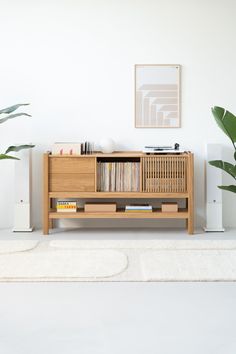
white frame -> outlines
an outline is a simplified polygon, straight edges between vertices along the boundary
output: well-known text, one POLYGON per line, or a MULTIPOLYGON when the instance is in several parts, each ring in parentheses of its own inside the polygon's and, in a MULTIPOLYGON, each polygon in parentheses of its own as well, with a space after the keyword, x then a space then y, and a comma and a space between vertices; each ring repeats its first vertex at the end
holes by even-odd
MULTIPOLYGON (((135 128, 178 128, 181 126, 180 107, 180 76, 181 66, 178 64, 135 64, 135 103, 134 101, 135 107, 135 128), (137 117, 137 91, 141 91, 137 89, 137 85, 138 69, 140 68, 145 69, 143 68, 148 67, 150 68, 151 66, 156 67, 160 70, 160 66, 161 67, 165 68, 165 72, 169 67, 173 72, 173 68, 176 68, 176 72, 177 78, 176 76, 177 94, 177 104, 176 102, 177 108, 177 114, 175 120, 177 120, 177 124, 173 125, 169 124, 169 125, 164 124, 158 125, 158 123, 154 124, 145 124, 145 122, 141 123, 140 124, 140 120, 143 120, 143 118, 137 117)), ((162 83, 160 82, 156 82, 157 85, 162 83)))

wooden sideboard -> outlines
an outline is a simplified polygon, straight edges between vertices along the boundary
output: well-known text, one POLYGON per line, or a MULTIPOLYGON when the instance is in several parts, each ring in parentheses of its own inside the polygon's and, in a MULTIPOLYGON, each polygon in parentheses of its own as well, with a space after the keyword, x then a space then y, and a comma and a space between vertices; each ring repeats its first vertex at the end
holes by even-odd
POLYGON ((43 192, 43 232, 46 236, 53 227, 53 219, 94 219, 98 218, 107 219, 185 219, 187 229, 189 234, 193 234, 194 228, 194 198, 193 194, 194 186, 194 180, 193 153, 187 152, 178 154, 158 155, 147 155, 140 152, 136 152, 129 151, 109 154, 98 153, 90 155, 64 156, 45 153, 43 157, 43 181, 44 185, 43 192), (185 208, 179 208, 178 212, 163 212, 159 209, 154 209, 152 213, 137 212, 127 213, 123 208, 119 209, 115 212, 104 213, 96 212, 97 213, 85 212, 82 208, 77 212, 66 213, 58 212, 53 208, 57 199, 72 198, 76 200, 87 200, 92 199, 97 201, 101 200, 116 201, 123 199, 158 200, 168 199, 185 200, 185 208), (102 162, 135 162, 139 164, 139 182, 138 191, 102 191, 98 190, 98 164, 102 162))

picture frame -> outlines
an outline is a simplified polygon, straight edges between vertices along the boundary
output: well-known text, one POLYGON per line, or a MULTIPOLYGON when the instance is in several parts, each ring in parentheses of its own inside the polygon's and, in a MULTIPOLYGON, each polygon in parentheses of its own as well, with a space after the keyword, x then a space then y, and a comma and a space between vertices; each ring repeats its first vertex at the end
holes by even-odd
POLYGON ((135 128, 178 128, 181 126, 180 111, 180 76, 181 66, 178 64, 135 64, 135 128))

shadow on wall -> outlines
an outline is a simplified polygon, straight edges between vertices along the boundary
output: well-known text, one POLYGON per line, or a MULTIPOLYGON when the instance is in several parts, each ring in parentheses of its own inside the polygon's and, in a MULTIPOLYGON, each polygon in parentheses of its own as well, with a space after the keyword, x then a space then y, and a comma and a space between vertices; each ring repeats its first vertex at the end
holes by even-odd
MULTIPOLYGON (((223 195, 223 221, 224 225, 228 225, 232 227, 236 227, 236 220, 235 216, 236 206, 236 193, 234 193, 226 191, 222 191, 223 195)), ((233 147, 225 146, 223 146, 222 153, 222 160, 225 161, 235 164, 234 155, 233 157, 234 150, 233 152, 233 147)), ((223 185, 227 185, 234 184, 234 179, 226 173, 223 172, 223 185)))
MULTIPOLYGON (((205 156, 203 159, 195 153, 195 182, 198 181, 195 185, 195 208, 196 225, 200 227, 205 226, 206 200, 206 166, 207 162, 205 156), (199 191, 199 185, 203 186, 199 191), (201 185, 199 182, 200 181, 204 182, 201 185)), ((236 194, 226 191, 222 191, 223 213, 223 223, 224 227, 236 227, 236 220, 235 216, 236 204, 236 194)), ((233 149, 228 146, 222 146, 222 157, 219 157, 219 159, 235 164, 233 153, 233 149)), ((227 185, 234 184, 234 180, 226 173, 222 172, 222 185, 227 185)))
POLYGON ((43 180, 43 154, 46 150, 47 152, 47 147, 43 146, 41 146, 37 142, 37 149, 33 149, 32 154, 32 182, 33 180, 32 187, 32 224, 37 228, 41 228, 42 226, 42 214, 43 180))
POLYGON ((205 158, 202 157, 198 152, 194 152, 194 197, 195 219, 195 227, 203 227, 205 224, 205 193, 204 189, 205 171, 205 158))

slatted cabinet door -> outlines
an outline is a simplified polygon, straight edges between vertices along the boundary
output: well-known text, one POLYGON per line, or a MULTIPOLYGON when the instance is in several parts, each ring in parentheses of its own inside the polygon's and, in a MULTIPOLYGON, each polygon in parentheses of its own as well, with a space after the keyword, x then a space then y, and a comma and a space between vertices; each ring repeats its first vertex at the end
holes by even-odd
POLYGON ((187 164, 189 157, 188 155, 181 155, 179 156, 150 156, 142 158, 142 180, 143 192, 152 193, 179 193, 187 191, 187 164))

